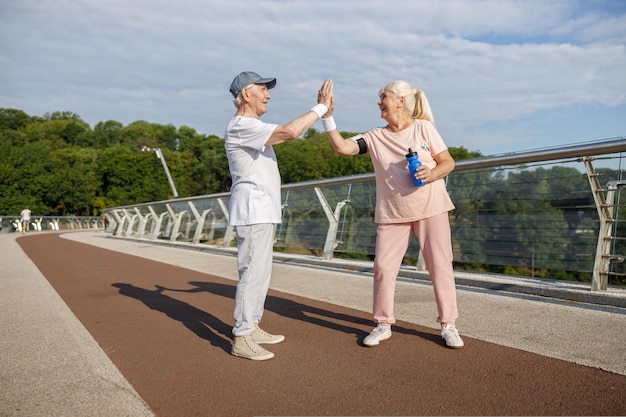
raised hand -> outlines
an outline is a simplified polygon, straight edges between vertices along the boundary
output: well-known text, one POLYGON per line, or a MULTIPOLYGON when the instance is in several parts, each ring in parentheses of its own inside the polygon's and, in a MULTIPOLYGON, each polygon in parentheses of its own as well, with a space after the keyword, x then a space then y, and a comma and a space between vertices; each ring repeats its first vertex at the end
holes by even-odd
POLYGON ((329 108, 334 104, 334 100, 333 81, 329 78, 324 81, 321 88, 318 92, 318 103, 324 104, 329 108))

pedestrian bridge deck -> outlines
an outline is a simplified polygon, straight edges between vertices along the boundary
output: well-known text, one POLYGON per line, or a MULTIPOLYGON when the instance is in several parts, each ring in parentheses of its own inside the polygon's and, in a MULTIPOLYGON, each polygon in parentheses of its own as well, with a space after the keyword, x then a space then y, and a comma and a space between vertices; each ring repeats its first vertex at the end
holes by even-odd
MULTIPOLYGON (((350 269, 289 255, 277 256, 263 324, 270 331, 286 334, 286 341, 270 348, 277 356, 270 361, 258 363, 230 356, 232 306, 237 272, 234 251, 211 252, 112 238, 101 232, 41 233, 21 237, 13 233, 0 235, 2 273, 0 279, 4 293, 0 307, 2 329, 0 415, 181 416, 333 415, 626 415, 626 309, 604 304, 595 304, 510 292, 524 282, 495 281, 490 285, 473 285, 460 276, 458 290, 460 317, 457 324, 467 346, 461 350, 446 349, 438 333, 432 289, 427 281, 403 279, 397 284, 397 319, 393 337, 376 348, 365 348, 359 343, 371 329, 371 274, 367 265, 353 264, 350 269)), ((626 293, 613 289, 606 295, 618 304, 626 293)), ((588 292, 571 284, 564 284, 558 291, 588 292)))

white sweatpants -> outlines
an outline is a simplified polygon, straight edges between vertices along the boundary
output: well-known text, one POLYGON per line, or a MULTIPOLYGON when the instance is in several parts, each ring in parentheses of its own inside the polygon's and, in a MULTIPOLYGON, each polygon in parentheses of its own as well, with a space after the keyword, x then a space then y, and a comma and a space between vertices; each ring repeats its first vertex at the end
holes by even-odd
POLYGON ((255 224, 244 226, 236 226, 238 253, 238 261, 239 281, 237 285, 235 297, 234 318, 235 324, 232 331, 234 336, 244 336, 252 333, 255 325, 260 322, 263 314, 265 302, 271 278, 273 255, 273 244, 276 224, 255 224))

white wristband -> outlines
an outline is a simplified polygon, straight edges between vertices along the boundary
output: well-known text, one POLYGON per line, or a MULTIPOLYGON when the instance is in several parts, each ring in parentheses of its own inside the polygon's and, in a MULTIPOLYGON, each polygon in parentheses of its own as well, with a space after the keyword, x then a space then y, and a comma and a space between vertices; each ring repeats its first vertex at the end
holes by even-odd
POLYGON ((334 130, 338 128, 337 127, 333 116, 328 117, 330 118, 323 118, 322 121, 323 126, 326 132, 329 132, 334 130))
POLYGON ((318 118, 320 118, 328 111, 328 107, 325 105, 321 103, 319 103, 309 110, 315 112, 318 116, 318 118))

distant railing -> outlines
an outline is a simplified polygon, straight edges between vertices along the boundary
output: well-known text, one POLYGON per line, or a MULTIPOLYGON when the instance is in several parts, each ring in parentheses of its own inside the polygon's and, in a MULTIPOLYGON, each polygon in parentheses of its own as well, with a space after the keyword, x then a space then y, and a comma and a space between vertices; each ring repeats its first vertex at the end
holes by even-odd
MULTIPOLYGON (((457 161, 456 168, 447 178, 447 188, 457 208, 451 212, 451 220, 455 266, 462 269, 489 270, 508 274, 540 276, 542 271, 551 271, 551 278, 573 279, 591 281, 591 290, 606 289, 610 279, 619 284, 624 278, 623 262, 626 251, 626 211, 622 191, 626 186, 625 167, 626 137, 577 145, 457 161)), ((374 173, 282 185, 283 221, 277 228, 274 250, 295 253, 307 253, 327 259, 337 256, 373 258, 376 226, 373 222, 375 195, 374 173)), ((110 222, 108 230, 118 236, 206 245, 233 246, 234 229, 228 225, 229 192, 110 208, 104 211, 110 222)), ((415 264, 418 270, 425 270, 415 240, 409 249, 405 264, 415 264)))
POLYGON ((32 216, 30 221, 28 230, 23 230, 21 216, 0 216, 0 233, 15 232, 30 232, 53 231, 70 230, 99 229, 105 229, 105 217, 83 216, 32 216))

